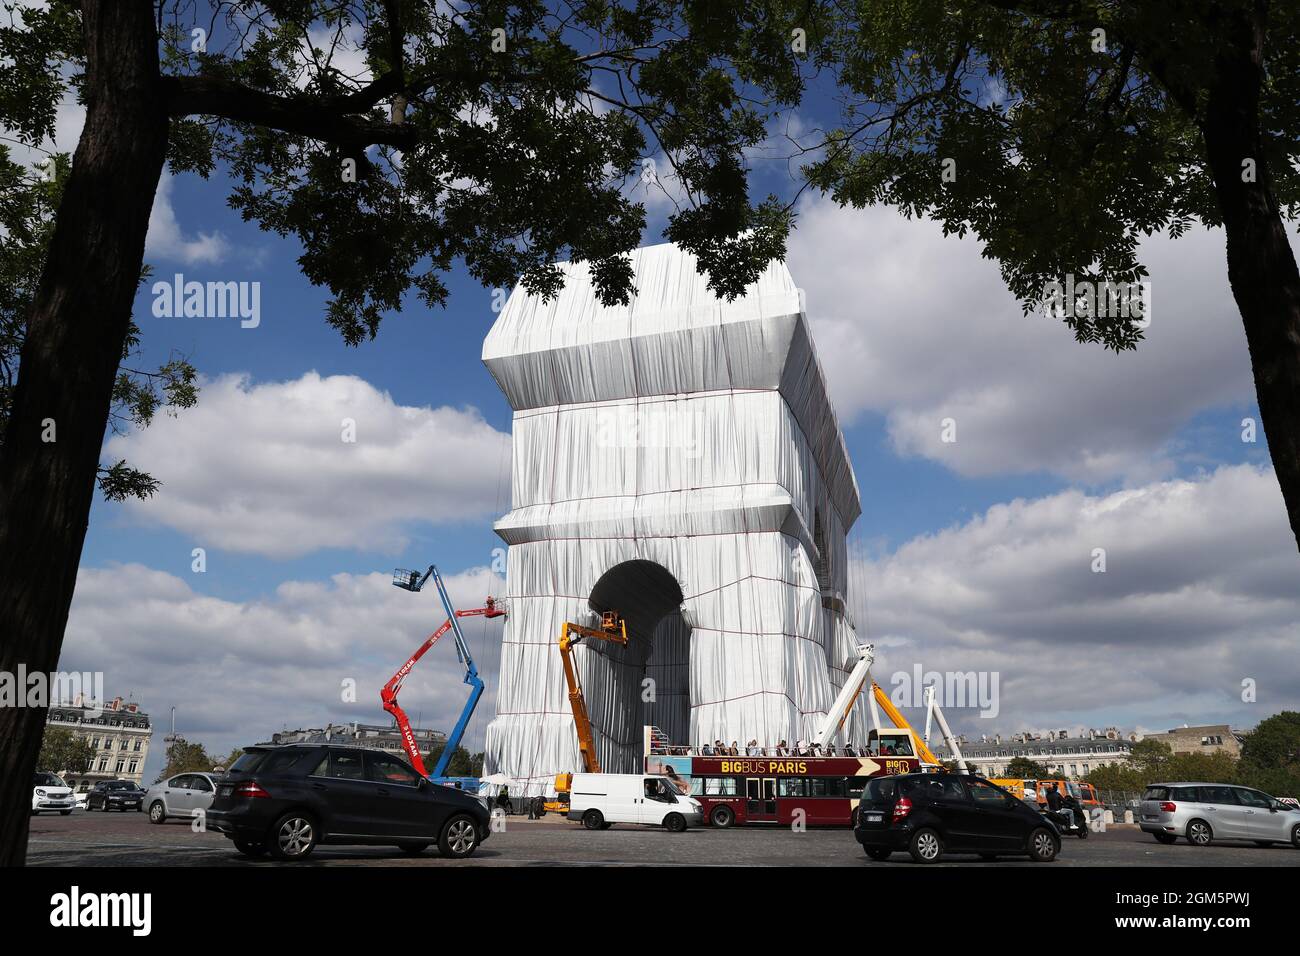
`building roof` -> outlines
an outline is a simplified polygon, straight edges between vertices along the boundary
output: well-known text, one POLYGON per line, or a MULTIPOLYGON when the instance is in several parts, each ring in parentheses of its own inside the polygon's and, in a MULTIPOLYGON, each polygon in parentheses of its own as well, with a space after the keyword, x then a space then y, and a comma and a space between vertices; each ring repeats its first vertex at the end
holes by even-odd
MULTIPOLYGON (((960 744, 964 758, 986 757, 1045 756, 1078 756, 1082 753, 1102 753, 1132 750, 1133 742, 1123 738, 1110 738, 1099 736, 1094 738, 1084 737, 1069 737, 1050 740, 1045 738, 1027 741, 1005 740, 999 743, 992 741, 970 741, 960 744)), ((937 756, 947 756, 949 751, 944 747, 933 748, 937 756)))

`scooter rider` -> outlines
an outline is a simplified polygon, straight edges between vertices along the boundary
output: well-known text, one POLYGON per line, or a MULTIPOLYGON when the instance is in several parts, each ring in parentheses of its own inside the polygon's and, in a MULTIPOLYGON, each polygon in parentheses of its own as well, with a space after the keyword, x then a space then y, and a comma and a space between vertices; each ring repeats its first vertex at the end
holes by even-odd
POLYGON ((1073 830, 1075 826, 1074 810, 1066 804, 1058 788, 1053 784, 1048 784, 1046 797, 1049 813, 1065 818, 1068 827, 1073 830))

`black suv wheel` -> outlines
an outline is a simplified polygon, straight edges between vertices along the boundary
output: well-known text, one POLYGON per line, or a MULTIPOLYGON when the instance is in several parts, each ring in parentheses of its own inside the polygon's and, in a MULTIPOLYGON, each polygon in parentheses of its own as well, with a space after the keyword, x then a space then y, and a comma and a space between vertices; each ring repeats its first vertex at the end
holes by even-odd
POLYGON ((443 856, 454 858, 464 858, 470 856, 478 846, 479 836, 475 822, 469 815, 458 814, 452 817, 445 826, 438 842, 439 849, 443 856))
POLYGON ((290 811, 279 818, 271 830, 270 854, 277 859, 283 861, 295 861, 303 859, 310 855, 316 847, 319 837, 317 825, 310 815, 299 811, 290 811))

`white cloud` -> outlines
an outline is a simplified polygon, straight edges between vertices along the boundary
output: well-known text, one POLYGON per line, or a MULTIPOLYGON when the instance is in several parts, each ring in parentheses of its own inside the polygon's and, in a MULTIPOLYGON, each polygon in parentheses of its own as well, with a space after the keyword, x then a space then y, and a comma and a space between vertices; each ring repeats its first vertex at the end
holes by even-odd
POLYGON ((1201 410, 1253 400, 1253 386, 1244 332, 1228 287, 1222 233, 1198 229, 1180 240, 1152 239, 1141 248, 1153 287, 1153 321, 1139 350, 1121 355, 1077 343, 1062 322, 1024 314, 1004 286, 995 263, 981 258, 977 239, 944 237, 937 223, 908 220, 890 208, 846 209, 815 195, 802 202, 798 227, 791 240, 788 260, 794 279, 804 287, 819 352, 840 417, 849 423, 866 411, 881 414, 897 452, 933 459, 968 477, 1046 470, 1079 481, 1148 480, 1165 475, 1175 452, 1168 444, 1176 431, 1201 410), (956 443, 941 442, 941 421, 956 420, 956 443))
POLYGON ((186 264, 216 264, 225 259, 230 250, 230 244, 221 232, 199 232, 194 236, 186 236, 181 227, 172 204, 173 178, 170 173, 164 172, 159 182, 151 214, 146 242, 146 256, 182 262, 186 264))
POLYGON ((1123 723, 1159 728, 1229 719, 1248 727, 1264 715, 1300 705, 1300 670, 1294 650, 1300 637, 1300 559, 1281 514, 1281 496, 1273 472, 1242 465, 1222 468, 1195 481, 1158 482, 1097 498, 1072 490, 1043 498, 999 504, 966 524, 917 538, 854 569, 869 591, 867 631, 889 648, 881 655, 878 680, 919 660, 927 670, 998 672, 1001 680, 1001 720, 963 719, 967 729, 1012 731, 1028 727, 1123 723), (1258 704, 1240 701, 1243 679, 1258 681, 1258 704), (1106 549, 1106 572, 1092 572, 1096 548, 1106 549))
POLYGON ((395 552, 404 546, 403 526, 413 522, 438 523, 473 519, 497 513, 509 491, 509 435, 495 430, 472 408, 402 406, 364 380, 350 376, 324 377, 312 372, 294 381, 254 384, 246 377, 229 375, 204 384, 198 405, 175 418, 160 415, 148 429, 112 438, 105 446, 105 460, 125 459, 159 479, 163 486, 151 500, 126 504, 131 515, 190 534, 197 545, 287 558, 330 546, 395 552), (345 419, 355 420, 355 442, 343 441, 345 419))
MULTIPOLYGON (((390 723, 379 702, 379 689, 445 617, 433 589, 414 594, 392 587, 389 574, 336 575, 329 581, 287 581, 266 599, 238 602, 207 596, 181 578, 137 564, 80 570, 60 664, 64 670, 103 671, 107 696, 132 694, 162 727, 175 704, 178 731, 216 753, 268 739, 273 731, 332 722, 390 723), (343 702, 343 680, 355 680, 356 702, 343 702)), ((400 700, 411 719, 420 726, 449 731, 469 696, 449 634, 430 650, 405 681, 400 700)), ((468 644, 488 685, 465 742, 476 750, 482 747, 483 729, 493 713, 501 621, 479 618, 461 622, 468 644)), ((480 607, 488 593, 501 594, 505 582, 482 567, 444 579, 456 608, 480 607)), ((162 761, 150 758, 151 775, 162 761)))

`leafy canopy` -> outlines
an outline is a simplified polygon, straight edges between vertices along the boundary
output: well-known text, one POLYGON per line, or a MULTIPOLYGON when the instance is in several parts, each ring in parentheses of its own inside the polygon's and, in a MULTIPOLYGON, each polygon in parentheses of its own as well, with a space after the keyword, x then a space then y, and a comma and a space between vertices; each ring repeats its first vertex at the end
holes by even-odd
MULTIPOLYGON (((1208 88, 1229 25, 1250 0, 945 0, 865 0, 836 8, 828 34, 816 50, 817 64, 836 75, 843 110, 835 127, 810 151, 809 182, 853 207, 888 202, 910 216, 927 216, 942 223, 946 234, 976 234, 1027 311, 1041 303, 1046 285, 1072 273, 1077 281, 1139 282, 1148 274, 1138 257, 1138 243, 1152 233, 1182 234, 1196 221, 1217 226, 1221 219, 1201 133, 1208 88)), ((1269 7, 1261 107, 1263 154, 1254 158, 1268 173, 1285 218, 1300 212, 1300 5, 1273 3, 1269 7)), ((1118 350, 1133 348, 1142 337, 1142 324, 1124 316, 1075 315, 1065 319, 1078 339, 1118 350)))

